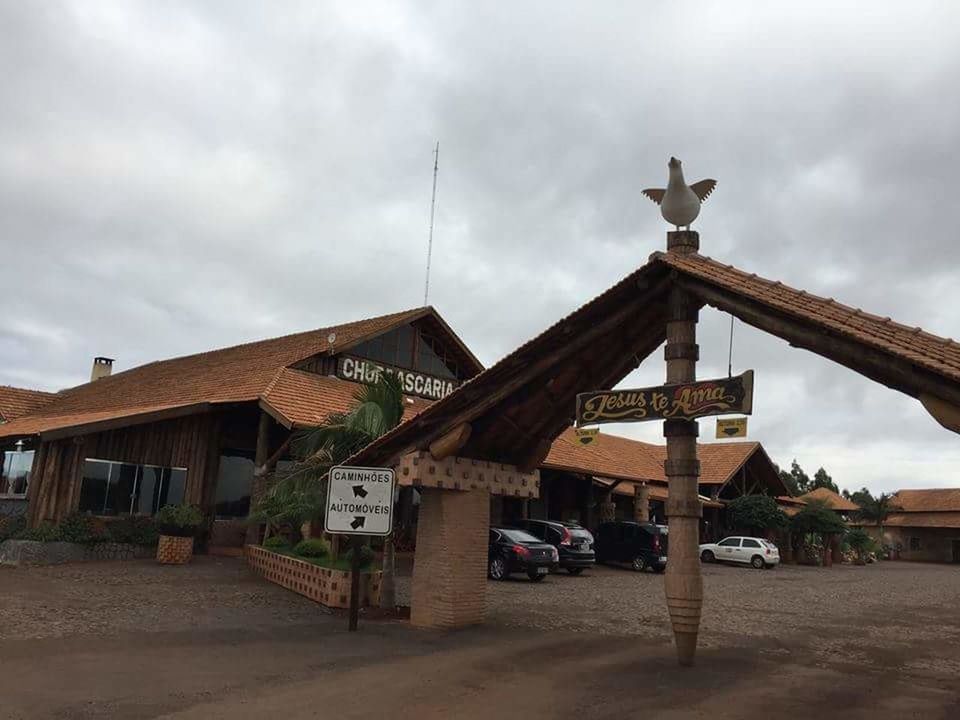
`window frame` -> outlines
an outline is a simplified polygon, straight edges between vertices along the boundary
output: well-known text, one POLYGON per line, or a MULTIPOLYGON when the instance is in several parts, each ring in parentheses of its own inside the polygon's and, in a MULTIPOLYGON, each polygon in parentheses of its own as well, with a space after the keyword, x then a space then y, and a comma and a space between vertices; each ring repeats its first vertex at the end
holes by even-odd
MULTIPOLYGON (((144 468, 152 468, 160 471, 158 484, 153 491, 159 498, 165 483, 169 484, 173 471, 181 471, 185 474, 184 483, 184 497, 181 502, 185 501, 186 489, 186 474, 190 471, 187 467, 159 465, 151 463, 138 463, 92 457, 84 458, 84 467, 88 462, 103 463, 108 465, 107 476, 107 490, 104 497, 103 507, 99 511, 79 509, 79 496, 77 510, 80 512, 89 513, 94 517, 104 518, 129 517, 153 517, 157 512, 146 513, 133 511, 140 503, 140 492, 144 468), (107 513, 106 506, 109 496, 109 490, 114 478, 114 465, 128 465, 136 468, 134 478, 133 489, 130 495, 129 505, 126 511, 118 511, 113 514, 107 513), (166 475, 163 471, 169 471, 166 475)), ((82 497, 83 476, 84 472, 82 469, 80 488, 82 497)))

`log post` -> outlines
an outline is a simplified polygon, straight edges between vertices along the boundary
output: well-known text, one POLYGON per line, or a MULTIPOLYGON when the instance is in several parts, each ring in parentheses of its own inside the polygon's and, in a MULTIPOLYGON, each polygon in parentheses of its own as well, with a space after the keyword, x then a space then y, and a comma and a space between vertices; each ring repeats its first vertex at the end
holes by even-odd
POLYGON ((646 483, 641 483, 635 487, 634 504, 634 513, 636 522, 648 522, 650 518, 649 513, 649 488, 646 483))
MULTIPOLYGON (((254 464, 254 476, 252 482, 250 504, 251 513, 266 489, 265 484, 266 467, 269 457, 269 438, 272 419, 265 411, 261 410, 258 426, 254 464)), ((258 544, 260 540, 260 524, 251 522, 247 527, 246 544, 258 544)))
MULTIPOLYGON (((666 506, 670 535, 665 583, 665 593, 675 638, 678 661, 681 666, 692 665, 695 657, 703 595, 698 543, 700 518, 702 511, 698 495, 700 469, 697 453, 698 423, 694 420, 664 420, 664 432, 667 448, 667 459, 664 466, 669 485, 669 495, 666 506)), ((696 362, 698 358, 696 335, 698 307, 691 295, 676 284, 670 289, 665 354, 667 384, 692 382, 696 380, 696 362)), ((667 232, 668 253, 688 254, 699 250, 699 233, 688 231, 667 232)))

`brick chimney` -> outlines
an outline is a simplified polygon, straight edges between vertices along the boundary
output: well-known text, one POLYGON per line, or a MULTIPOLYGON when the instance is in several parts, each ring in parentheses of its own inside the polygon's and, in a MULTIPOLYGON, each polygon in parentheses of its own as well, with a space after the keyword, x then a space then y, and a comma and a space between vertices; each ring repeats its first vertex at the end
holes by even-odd
POLYGON ((94 358, 91 373, 91 383, 100 379, 111 375, 114 359, 100 356, 94 358))

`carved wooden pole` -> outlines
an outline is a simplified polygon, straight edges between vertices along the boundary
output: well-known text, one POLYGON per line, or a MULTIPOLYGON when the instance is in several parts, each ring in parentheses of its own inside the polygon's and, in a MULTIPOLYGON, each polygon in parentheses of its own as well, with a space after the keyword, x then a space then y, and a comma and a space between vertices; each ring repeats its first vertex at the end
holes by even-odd
POLYGON ((635 487, 634 508, 635 520, 639 522, 649 522, 649 488, 646 483, 642 483, 635 487))
MULTIPOLYGON (((696 649, 702 602, 702 581, 699 554, 699 524, 702 511, 698 495, 698 483, 700 472, 697 450, 698 423, 694 420, 665 420, 664 427, 667 449, 667 459, 664 466, 669 485, 669 495, 666 508, 670 532, 667 568, 665 578, 665 592, 675 638, 678 662, 685 666, 693 664, 696 649)), ((675 284, 670 292, 665 353, 667 384, 695 382, 698 351, 696 341, 697 305, 689 294, 675 284)), ((688 231, 668 232, 667 245, 669 253, 694 253, 699 249, 699 233, 688 231)))

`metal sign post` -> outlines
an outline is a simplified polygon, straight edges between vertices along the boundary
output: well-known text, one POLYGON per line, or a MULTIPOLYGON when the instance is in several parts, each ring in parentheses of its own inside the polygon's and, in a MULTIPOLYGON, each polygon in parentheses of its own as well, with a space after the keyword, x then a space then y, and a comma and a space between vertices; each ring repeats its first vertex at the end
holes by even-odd
POLYGON ((392 530, 393 496, 396 481, 394 469, 344 466, 335 466, 329 472, 324 524, 327 533, 350 535, 352 548, 350 604, 348 631, 356 631, 358 623, 362 536, 387 536, 392 530))

